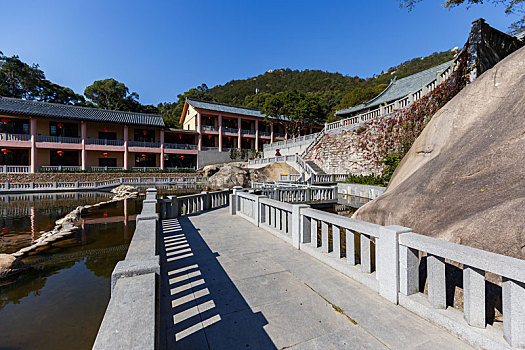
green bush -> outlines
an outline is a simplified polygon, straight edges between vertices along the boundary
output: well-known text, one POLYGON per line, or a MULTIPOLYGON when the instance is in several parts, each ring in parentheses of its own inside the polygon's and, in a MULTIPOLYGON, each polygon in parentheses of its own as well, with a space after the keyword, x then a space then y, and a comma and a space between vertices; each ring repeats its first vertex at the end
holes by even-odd
POLYGON ((369 185, 382 186, 386 186, 387 182, 384 176, 368 175, 349 175, 348 179, 347 179, 346 183, 356 184, 369 185))

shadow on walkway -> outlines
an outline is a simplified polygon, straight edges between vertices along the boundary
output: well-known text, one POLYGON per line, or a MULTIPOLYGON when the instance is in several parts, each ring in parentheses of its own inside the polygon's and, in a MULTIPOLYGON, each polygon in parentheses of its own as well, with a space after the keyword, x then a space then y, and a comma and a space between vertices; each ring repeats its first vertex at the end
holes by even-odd
POLYGON ((263 328, 268 322, 260 312, 253 312, 217 259, 218 255, 211 250, 187 217, 162 221, 161 253, 160 304, 160 349, 276 349, 275 345, 263 328))

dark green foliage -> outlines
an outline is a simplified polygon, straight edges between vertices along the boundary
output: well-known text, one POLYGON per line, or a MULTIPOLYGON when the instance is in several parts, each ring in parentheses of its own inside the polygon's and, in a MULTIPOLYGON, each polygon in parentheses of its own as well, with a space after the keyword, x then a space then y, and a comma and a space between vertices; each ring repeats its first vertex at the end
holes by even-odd
POLYGON ((140 103, 138 102, 139 96, 136 92, 129 92, 129 90, 124 83, 119 82, 114 79, 111 78, 107 79, 96 81, 85 89, 84 95, 98 108, 114 110, 135 111, 135 112, 139 111, 140 103))
POLYGON ((348 179, 347 179, 346 183, 355 184, 369 185, 378 186, 386 186, 386 183, 387 185, 389 178, 388 180, 384 177, 386 176, 366 175, 349 175, 348 179))
POLYGON ((384 167, 383 176, 380 177, 383 178, 385 184, 388 184, 394 172, 406 153, 407 151, 403 150, 402 151, 386 154, 383 160, 384 167))
POLYGON ((180 121, 186 98, 191 98, 213 102, 216 102, 216 99, 208 93, 208 88, 206 84, 202 84, 196 88, 193 88, 186 92, 177 96, 178 100, 176 103, 160 103, 157 107, 161 115, 163 116, 165 124, 169 127, 177 128, 181 128, 180 121))
POLYGON ((84 97, 75 93, 71 89, 57 85, 46 79, 43 71, 39 69, 37 64, 29 65, 21 61, 18 56, 7 57, 0 51, 0 95, 7 97, 20 98, 45 102, 76 105, 81 105, 85 103, 84 97))
POLYGON ((318 97, 295 90, 278 93, 266 99, 266 100, 261 112, 278 120, 282 121, 287 133, 294 137, 298 135, 300 130, 305 129, 309 129, 311 125, 318 124, 324 120, 324 114, 318 97))

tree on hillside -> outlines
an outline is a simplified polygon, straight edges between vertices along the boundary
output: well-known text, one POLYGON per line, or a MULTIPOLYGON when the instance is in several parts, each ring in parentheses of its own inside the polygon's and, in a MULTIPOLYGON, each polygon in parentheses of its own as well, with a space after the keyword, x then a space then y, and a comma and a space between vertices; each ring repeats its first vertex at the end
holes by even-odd
MULTIPOLYGON (((525 29, 525 0, 491 0, 487 2, 491 2, 497 4, 504 4, 506 7, 505 12, 507 15, 512 14, 517 14, 522 16, 522 18, 515 22, 511 24, 510 31, 513 34, 517 33, 524 29, 525 29)), ((443 4, 444 7, 449 8, 455 7, 461 5, 465 3, 469 6, 476 4, 483 4, 485 0, 446 0, 443 4)), ((424 0, 398 0, 400 3, 400 7, 405 7, 411 10, 415 7, 417 3, 418 3, 424 0)))
POLYGON ((359 87, 355 89, 344 95, 339 104, 335 108, 335 110, 343 109, 359 105, 370 100, 380 94, 388 85, 386 84, 382 84, 375 86, 363 87, 359 87))
POLYGON ((216 100, 209 95, 209 94, 207 85, 203 83, 199 86, 191 89, 182 94, 177 95, 178 101, 175 103, 160 103, 157 107, 160 113, 163 117, 165 123, 168 127, 179 128, 181 127, 179 122, 181 117, 185 102, 187 98, 192 98, 201 100, 214 102, 216 100))
POLYGON ((100 80, 96 81, 85 89, 84 94, 96 107, 104 109, 131 111, 138 111, 140 105, 138 101, 139 95, 135 92, 130 93, 125 84, 117 81, 114 79, 110 78, 108 79, 100 80))
POLYGON ((320 123, 324 121, 324 114, 318 97, 299 92, 295 90, 276 94, 266 100, 261 112, 278 120, 284 125, 286 132, 293 137, 297 136, 300 130, 308 128, 315 123, 320 123))
POLYGON ((18 56, 7 57, 0 51, 0 94, 1 96, 56 103, 77 105, 85 102, 84 97, 75 93, 70 89, 53 83, 45 78, 44 72, 35 64, 29 65, 21 61, 18 56))

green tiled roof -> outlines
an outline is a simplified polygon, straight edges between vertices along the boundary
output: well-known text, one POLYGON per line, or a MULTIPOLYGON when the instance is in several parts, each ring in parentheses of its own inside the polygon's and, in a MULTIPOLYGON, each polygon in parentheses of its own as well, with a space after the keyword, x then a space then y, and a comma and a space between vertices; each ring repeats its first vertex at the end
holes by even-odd
POLYGON ((0 113, 7 114, 30 117, 35 117, 65 119, 94 122, 113 123, 128 125, 135 125, 161 127, 165 126, 163 119, 161 115, 138 113, 133 112, 109 110, 50 103, 33 101, 3 97, 0 96, 0 113))
POLYGON ((390 85, 380 94, 371 100, 365 103, 345 109, 336 111, 336 115, 343 115, 356 112, 359 112, 363 110, 376 108, 380 105, 392 102, 406 96, 410 93, 413 93, 420 89, 423 85, 430 83, 436 76, 439 71, 444 71, 447 67, 451 65, 452 61, 450 61, 401 79, 392 81, 390 85))
MULTIPOLYGON (((242 115, 246 115, 255 117, 264 118, 266 117, 266 115, 255 109, 248 108, 224 104, 193 99, 187 98, 186 100, 189 104, 195 108, 227 113, 242 115)), ((269 118, 273 118, 270 115, 269 118)))

